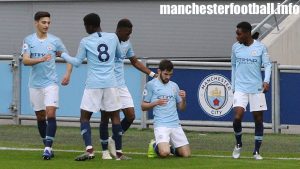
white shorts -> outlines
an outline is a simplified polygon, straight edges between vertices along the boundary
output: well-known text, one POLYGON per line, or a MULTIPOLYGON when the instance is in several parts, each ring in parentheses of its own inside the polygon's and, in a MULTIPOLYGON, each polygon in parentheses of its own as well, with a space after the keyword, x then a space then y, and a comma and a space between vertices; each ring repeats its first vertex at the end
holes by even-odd
POLYGON ((176 128, 160 127, 156 127, 154 128, 155 140, 157 144, 160 143, 165 142, 169 143, 175 147, 176 148, 181 147, 185 145, 188 145, 189 143, 185 134, 181 126, 176 128))
POLYGON ((265 95, 264 93, 250 94, 245 93, 236 91, 238 92, 233 93, 235 94, 234 95, 233 107, 243 107, 245 110, 246 112, 246 108, 249 101, 250 106, 250 110, 251 112, 256 111, 262 111, 267 110, 267 106, 266 102, 265 95))
POLYGON ((44 88, 29 88, 30 101, 32 105, 34 111, 36 111, 45 110, 47 106, 53 106, 58 108, 59 106, 59 89, 58 85, 51 85, 44 88))
POLYGON ((121 107, 121 105, 118 90, 117 88, 106 88, 102 89, 85 89, 84 92, 82 99, 80 108, 87 111, 92 112, 98 112, 101 110, 107 111, 109 112, 119 110, 121 107))
POLYGON ((123 88, 118 88, 119 92, 120 99, 122 106, 121 110, 122 109, 128 108, 130 107, 134 107, 134 105, 132 97, 127 87, 121 87, 123 88))

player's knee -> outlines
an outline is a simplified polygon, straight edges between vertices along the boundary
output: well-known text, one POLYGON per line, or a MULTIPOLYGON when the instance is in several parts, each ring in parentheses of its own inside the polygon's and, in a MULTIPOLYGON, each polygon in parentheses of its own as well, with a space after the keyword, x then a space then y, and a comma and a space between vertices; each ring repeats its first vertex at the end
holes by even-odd
POLYGON ((36 116, 37 118, 38 123, 39 122, 46 121, 46 117, 42 116, 36 116))
POLYGON ((134 113, 126 117, 127 121, 131 123, 133 123, 133 122, 135 119, 135 114, 134 113))
POLYGON ((46 119, 46 112, 43 110, 39 111, 37 111, 35 112, 37 120, 38 121, 45 121, 46 119))
POLYGON ((234 119, 233 123, 236 124, 240 124, 242 120, 240 119, 242 118, 234 118, 234 119))
POLYGON ((165 150, 159 150, 159 156, 163 158, 169 156, 170 152, 170 150, 169 150, 163 149, 165 150))
POLYGON ((263 123, 263 117, 259 116, 256 116, 254 117, 255 123, 263 123))
POLYGON ((234 117, 234 122, 237 123, 241 123, 242 119, 242 116, 238 114, 237 113, 234 117))
POLYGON ((181 152, 180 156, 183 157, 190 157, 191 156, 191 152, 189 151, 185 151, 181 152))
POLYGON ((159 156, 163 158, 164 158, 170 155, 170 150, 169 152, 167 151, 159 151, 159 156))
POLYGON ((125 116, 127 120, 127 121, 132 123, 135 119, 135 112, 133 108, 128 108, 123 110, 125 116))

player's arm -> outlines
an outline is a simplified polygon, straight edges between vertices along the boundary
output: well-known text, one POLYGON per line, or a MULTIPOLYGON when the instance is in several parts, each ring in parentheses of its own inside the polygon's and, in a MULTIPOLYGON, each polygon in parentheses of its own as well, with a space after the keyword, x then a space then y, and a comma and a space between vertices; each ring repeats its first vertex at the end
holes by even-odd
POLYGON ((178 94, 181 99, 179 100, 182 100, 178 103, 177 104, 177 108, 181 111, 185 111, 186 109, 186 92, 183 90, 179 90, 179 93, 178 94))
POLYGON ((164 105, 168 103, 168 99, 160 99, 153 102, 149 102, 143 101, 141 106, 143 111, 147 111, 154 108, 156 106, 160 105, 160 106, 164 105))
POLYGON ((143 101, 141 105, 143 111, 147 111, 153 109, 154 106, 155 108, 156 104, 155 102, 151 102, 153 103, 143 101))
POLYGON ((27 53, 23 53, 22 55, 23 59, 22 61, 25 66, 32 66, 37 64, 43 62, 49 61, 51 59, 51 55, 49 54, 46 55, 42 57, 38 58, 30 58, 30 55, 27 53))
MULTIPOLYGON (((72 66, 73 68, 72 64, 68 63, 66 65, 66 72, 61 82, 62 85, 68 85, 69 83, 72 71, 72 66)), ((57 50, 60 51, 67 53, 68 53, 68 52, 65 46, 59 38, 57 41, 57 50)))
POLYGON ((135 68, 144 73, 150 76, 151 77, 158 77, 156 76, 158 75, 153 72, 148 68, 141 62, 135 57, 137 56, 132 56, 134 57, 130 57, 129 59, 131 63, 135 68))
POLYGON ((115 58, 119 59, 123 58, 122 48, 121 47, 120 42, 116 34, 114 34, 115 39, 116 43, 115 56, 115 58))
POLYGON ((67 63, 66 66, 66 72, 61 82, 62 86, 63 84, 64 86, 69 84, 72 71, 72 66, 73 68, 72 64, 67 63))
POLYGON ((67 62, 77 67, 81 64, 84 59, 85 57, 86 59, 86 48, 85 50, 83 39, 80 43, 78 50, 78 51, 75 57, 73 57, 66 53, 61 51, 57 51, 56 53, 57 57, 61 57, 67 62))
POLYGON ((236 66, 236 59, 235 55, 234 44, 232 48, 231 59, 231 69, 232 67, 231 76, 232 90, 234 93, 235 89, 235 80, 236 66))
POLYGON ((272 63, 271 63, 268 52, 267 51, 266 47, 264 47, 262 57, 262 63, 265 69, 264 74, 265 75, 264 78, 263 89, 264 89, 263 91, 264 93, 268 91, 269 89, 269 84, 271 76, 272 63))
POLYGON ((135 55, 133 48, 130 42, 129 41, 129 46, 128 50, 126 54, 126 57, 129 58, 130 61, 133 66, 140 71, 148 75, 153 78, 153 77, 157 77, 157 74, 156 74, 146 67, 143 63, 139 61, 135 55))
POLYGON ((154 108, 155 106, 159 105, 163 105, 167 103, 169 101, 166 99, 161 99, 155 100, 152 98, 153 94, 153 88, 152 84, 148 82, 145 86, 145 88, 143 92, 143 100, 141 106, 141 107, 143 111, 147 111, 154 108))
POLYGON ((22 61, 25 66, 30 66, 43 62, 49 61, 51 59, 51 55, 49 54, 46 55, 42 57, 36 58, 31 58, 30 56, 31 54, 30 47, 29 43, 30 44, 27 38, 25 38, 23 42, 23 44, 21 54, 23 58, 23 60, 22 61))
POLYGON ((186 107, 186 92, 184 90, 180 90, 177 84, 175 84, 176 92, 175 98, 177 103, 177 109, 179 109, 181 111, 185 111, 186 107))

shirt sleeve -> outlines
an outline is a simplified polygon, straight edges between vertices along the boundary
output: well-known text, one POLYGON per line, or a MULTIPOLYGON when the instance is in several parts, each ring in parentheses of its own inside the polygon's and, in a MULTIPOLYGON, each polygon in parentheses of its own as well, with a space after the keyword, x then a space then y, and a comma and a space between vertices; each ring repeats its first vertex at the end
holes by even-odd
POLYGON ((233 44, 232 48, 231 57, 231 69, 232 67, 231 76, 232 90, 233 92, 235 89, 235 80, 236 66, 236 62, 235 49, 233 44))
POLYGON ((135 54, 131 43, 129 41, 129 46, 128 50, 126 54, 126 58, 131 58, 131 57, 135 56, 135 54))
POLYGON ((264 74, 265 74, 264 81, 265 82, 269 83, 270 81, 271 75, 272 63, 271 63, 269 55, 266 47, 264 45, 262 56, 262 65, 263 65, 265 69, 264 74))
POLYGON ((176 99, 176 103, 178 103, 182 102, 182 99, 179 95, 179 90, 180 90, 177 84, 175 84, 176 94, 175 92, 176 99))
POLYGON ((117 44, 116 47, 115 56, 115 60, 123 58, 122 57, 122 52, 120 43, 116 35, 115 34, 116 44, 117 44))
POLYGON ((65 53, 69 53, 68 52, 65 46, 61 40, 62 39, 58 39, 56 42, 57 47, 57 51, 61 51, 65 53))
POLYGON ((62 53, 61 57, 67 61, 69 63, 77 67, 79 66, 86 57, 86 51, 85 47, 84 42, 85 41, 81 40, 77 53, 75 57, 73 57, 64 52, 65 53, 62 53))
POLYGON ((31 54, 30 48, 30 44, 28 39, 26 37, 23 41, 22 50, 21 51, 21 55, 25 54, 25 53, 29 55, 31 54))
POLYGON ((148 82, 145 86, 143 93, 143 101, 150 103, 153 95, 153 88, 151 84, 151 83, 148 82))

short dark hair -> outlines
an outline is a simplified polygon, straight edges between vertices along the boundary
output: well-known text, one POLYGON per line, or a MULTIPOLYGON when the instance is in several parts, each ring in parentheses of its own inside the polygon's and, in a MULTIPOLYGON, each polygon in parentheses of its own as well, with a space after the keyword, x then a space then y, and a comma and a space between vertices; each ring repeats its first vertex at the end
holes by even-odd
POLYGON ((173 68, 173 63, 169 60, 163 59, 165 60, 161 60, 161 62, 159 64, 159 68, 161 71, 168 70, 166 71, 171 71, 173 68))
POLYGON ((243 32, 251 32, 252 28, 251 24, 248 22, 241 22, 235 27, 242 29, 243 32))
POLYGON ((95 27, 99 27, 100 25, 101 20, 98 14, 93 13, 89 13, 91 14, 87 14, 83 19, 84 23, 84 25, 87 25, 95 27))
POLYGON ((50 13, 45 11, 39 11, 35 13, 34 18, 35 21, 39 21, 41 18, 45 17, 49 17, 50 19, 50 13))
POLYGON ((123 19, 122 19, 118 22, 117 27, 118 28, 132 28, 133 26, 130 20, 125 18, 123 19))
POLYGON ((259 37, 259 32, 255 32, 252 36, 253 39, 257 40, 259 37))

